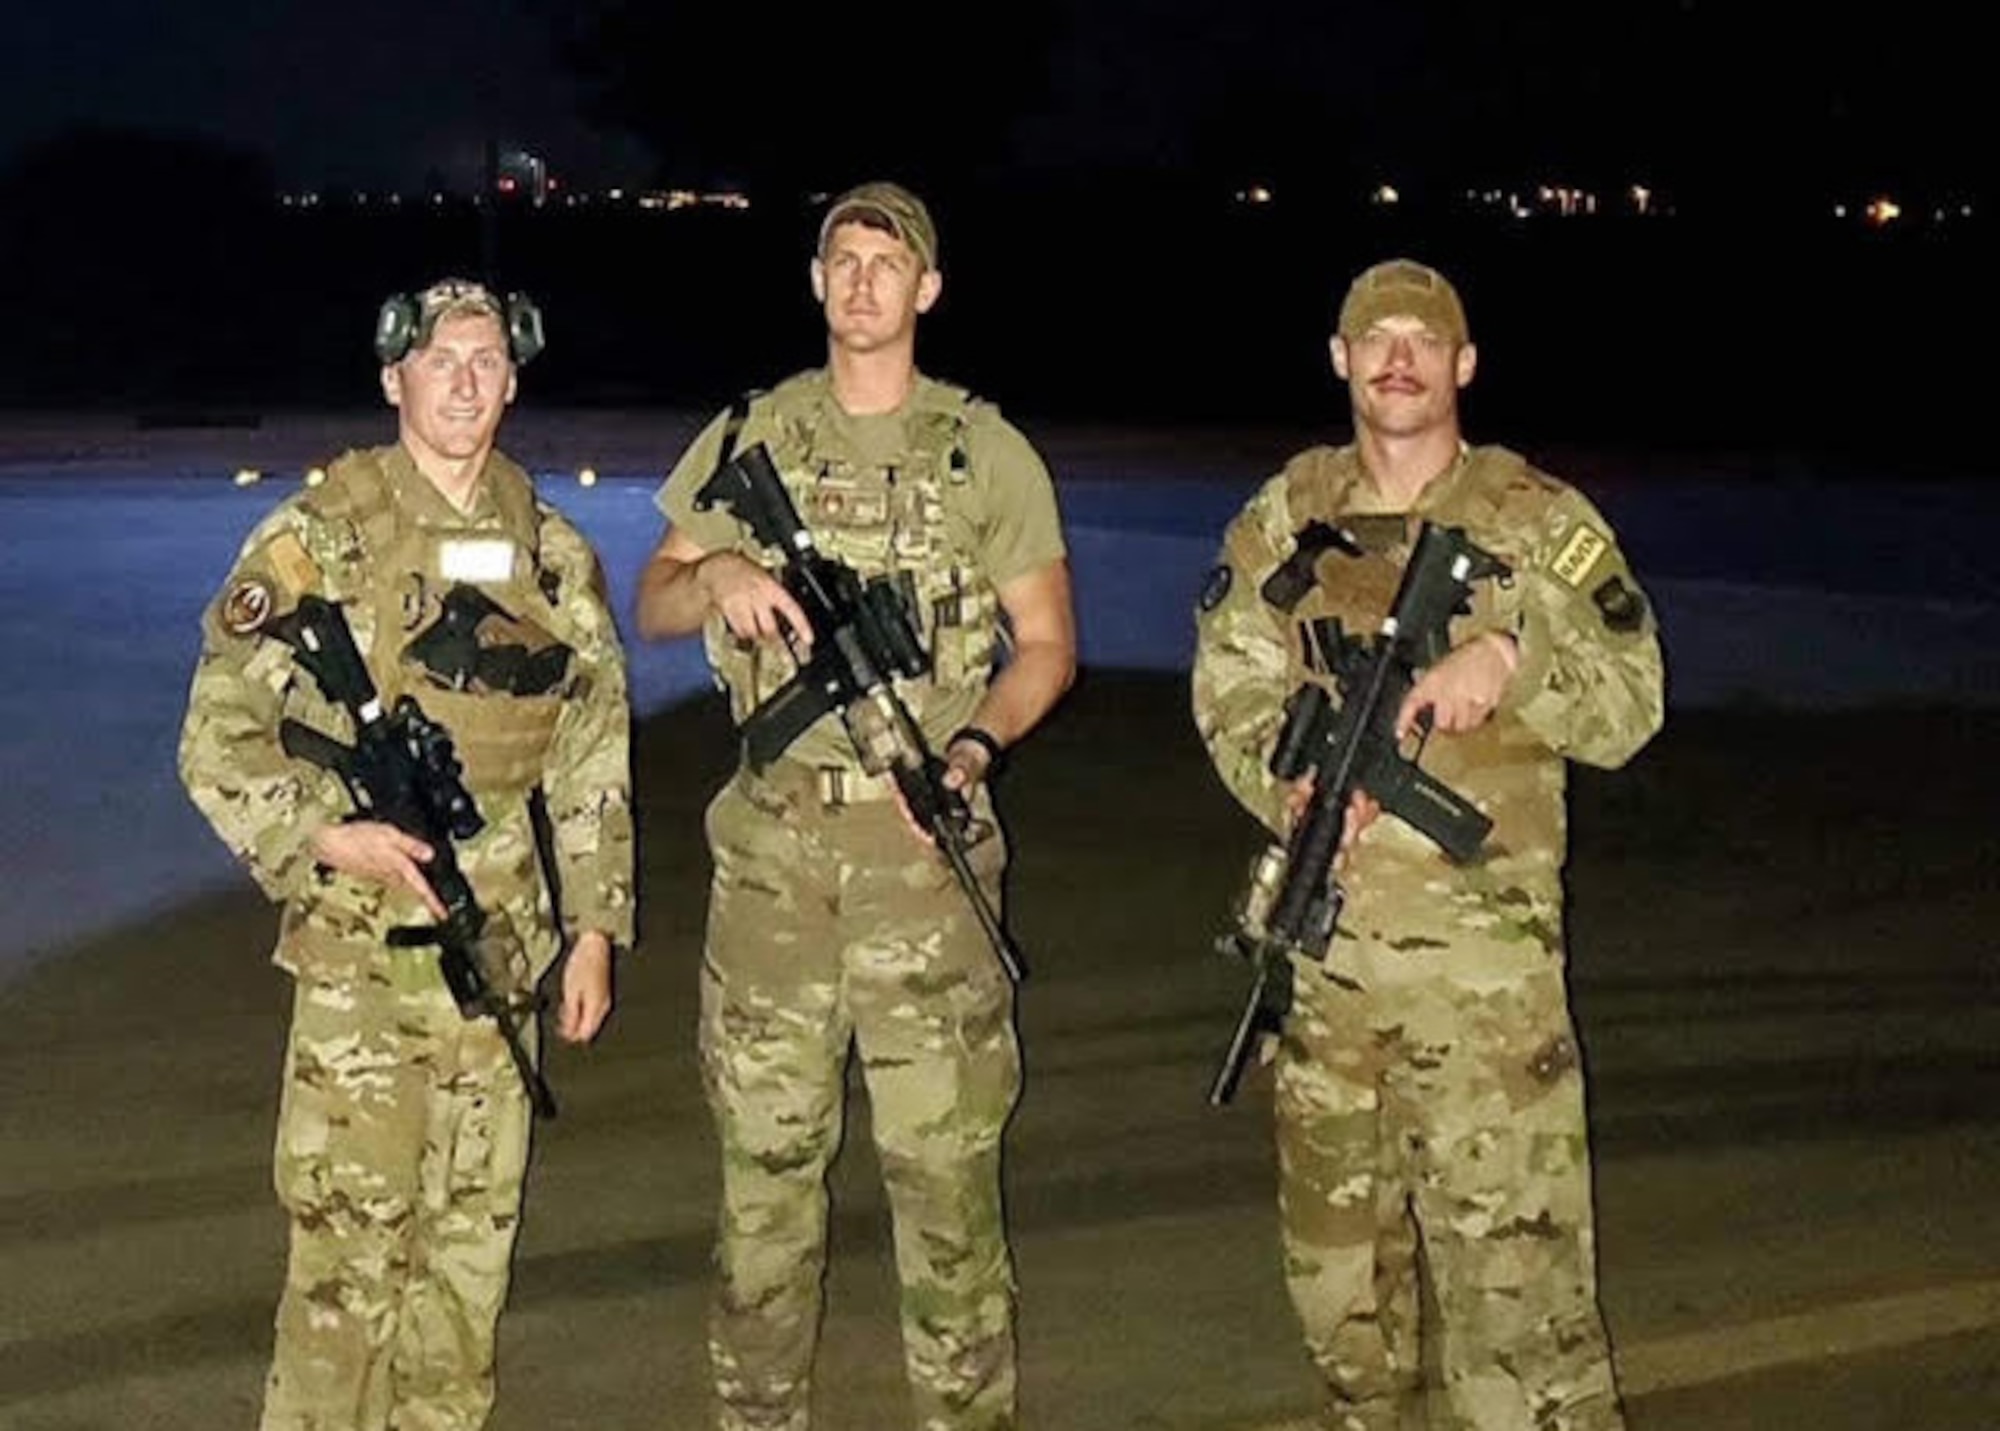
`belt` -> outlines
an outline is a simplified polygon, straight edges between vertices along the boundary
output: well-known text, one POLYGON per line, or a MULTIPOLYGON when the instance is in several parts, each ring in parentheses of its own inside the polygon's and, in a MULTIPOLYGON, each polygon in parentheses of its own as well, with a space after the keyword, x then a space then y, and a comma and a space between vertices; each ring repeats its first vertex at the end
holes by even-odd
POLYGON ((815 766, 801 762, 780 760, 761 771, 747 774, 750 781, 779 796, 810 801, 826 809, 893 800, 895 793, 894 781, 887 775, 871 776, 857 768, 834 766, 815 766))

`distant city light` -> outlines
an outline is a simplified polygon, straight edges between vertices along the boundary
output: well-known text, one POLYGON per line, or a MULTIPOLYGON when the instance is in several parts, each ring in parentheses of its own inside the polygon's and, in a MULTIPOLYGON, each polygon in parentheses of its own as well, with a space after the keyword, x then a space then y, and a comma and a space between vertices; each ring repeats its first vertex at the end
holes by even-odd
POLYGON ((720 191, 701 193, 686 188, 660 191, 649 191, 638 196, 637 203, 643 209, 658 211, 673 211, 700 206, 719 207, 734 210, 747 210, 751 204, 747 195, 739 191, 720 191))
POLYGON ((598 476, 594 468, 586 466, 579 471, 577 479, 579 486, 586 488, 594 487, 598 481, 598 476))
POLYGON ((239 488, 245 488, 256 484, 262 480, 262 474, 259 470, 247 467, 238 469, 235 473, 233 479, 234 485, 239 488))
POLYGON ((1561 185, 1541 185, 1537 191, 1537 202, 1546 209, 1551 209, 1565 217, 1573 217, 1582 214, 1595 214, 1597 207, 1596 194, 1579 188, 1561 185))
MULTIPOLYGON (((504 150, 499 170, 460 189, 437 181, 401 194, 392 188, 276 189, 270 199, 287 213, 311 216, 325 211, 380 215, 422 208, 441 213, 460 208, 479 211, 491 208, 638 209, 660 213, 696 209, 749 210, 752 196, 739 189, 637 188, 618 183, 591 189, 548 173, 546 161, 527 150, 504 150)), ((1447 193, 1460 210, 1496 222, 1540 222, 1560 218, 1590 219, 1603 215, 1668 220, 1680 217, 1681 203, 1650 183, 1620 180, 1604 191, 1551 179, 1529 184, 1469 185, 1447 193)), ((1918 198, 1878 193, 1823 198, 1809 204, 1821 216, 1875 230, 1949 230, 1968 225, 1980 215, 1962 191, 1918 198)), ((1392 182, 1379 181, 1348 194, 1346 202, 1385 212, 1418 201, 1392 182)), ((1225 192, 1227 204, 1260 208, 1277 203, 1276 189, 1270 183, 1249 183, 1225 192)), ((1288 189, 1288 204, 1300 197, 1288 189)))

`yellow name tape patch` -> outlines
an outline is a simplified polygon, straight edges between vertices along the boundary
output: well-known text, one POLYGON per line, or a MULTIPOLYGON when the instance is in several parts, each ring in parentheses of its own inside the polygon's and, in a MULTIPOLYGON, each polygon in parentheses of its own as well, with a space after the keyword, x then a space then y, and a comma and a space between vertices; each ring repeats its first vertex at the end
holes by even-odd
POLYGON ((1579 525, 1566 542, 1551 565, 1551 570, 1556 577, 1573 588, 1580 588, 1592 569, 1609 546, 1608 537, 1587 525, 1579 525))

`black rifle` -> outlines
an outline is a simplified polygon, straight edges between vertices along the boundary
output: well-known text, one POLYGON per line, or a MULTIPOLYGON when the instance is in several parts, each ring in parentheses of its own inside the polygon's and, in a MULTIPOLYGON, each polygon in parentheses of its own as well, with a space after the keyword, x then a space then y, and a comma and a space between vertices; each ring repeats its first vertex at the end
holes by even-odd
POLYGON ((407 654, 443 686, 454 691, 480 689, 522 696, 542 695, 556 688, 566 676, 572 652, 566 645, 548 644, 535 648, 522 644, 510 614, 477 586, 462 582, 451 587, 443 596, 437 621, 410 643, 407 654), (497 636, 515 636, 515 640, 482 639, 482 628, 491 622, 500 629, 497 636))
MULTIPOLYGON (((1238 908, 1237 927, 1217 941, 1221 951, 1244 958, 1254 971, 1250 995, 1208 1097, 1213 1106, 1229 1103, 1258 1039, 1279 1033, 1292 1001, 1292 954, 1323 962, 1329 950, 1345 896, 1333 872, 1350 800, 1360 789, 1461 862, 1474 854, 1492 826, 1489 817, 1418 767, 1420 754, 1404 757, 1395 732, 1396 716, 1419 671, 1449 651, 1448 620, 1465 610, 1473 580, 1506 575, 1507 566, 1472 543, 1462 530, 1423 523, 1390 611, 1372 641, 1343 635, 1336 620, 1311 622, 1310 638, 1341 693, 1337 707, 1323 685, 1307 682, 1291 695, 1268 768, 1286 785, 1310 774, 1312 791, 1285 844, 1270 846, 1258 859, 1238 908)), ((1358 543, 1316 523, 1300 534, 1302 551, 1310 537, 1315 557, 1332 547, 1358 555, 1358 543)), ((1309 587, 1292 581, 1270 597, 1282 606, 1295 605, 1309 587)))
MULTIPOLYGON (((782 554, 781 583, 807 616, 814 641, 794 677, 747 716, 740 730, 750 768, 762 771, 820 718, 837 711, 867 773, 890 773, 914 819, 930 834, 968 900, 1003 969, 1015 983, 1024 976, 1020 957, 971 869, 967 856, 974 816, 961 792, 944 785, 945 762, 931 749, 892 681, 926 675, 931 667, 902 592, 888 575, 865 580, 853 569, 819 551, 809 530, 804 526, 763 443, 758 442, 717 468, 695 496, 698 511, 722 504, 761 542, 782 554)), ((798 656, 797 633, 785 630, 786 644, 798 656)))
POLYGON ((425 842, 433 852, 422 873, 447 913, 441 923, 393 928, 387 938, 397 948, 437 945, 441 973, 464 1018, 493 1017, 537 1113, 553 1118, 558 1111, 551 1090, 524 1047, 514 1017, 524 1009, 531 1017, 537 1006, 532 998, 519 1005, 495 991, 476 951, 488 920, 456 859, 454 841, 472 837, 485 823, 461 777, 449 732, 426 716, 413 698, 405 694, 387 713, 356 646, 343 609, 319 596, 308 595, 287 615, 266 623, 267 632, 291 646, 326 696, 349 712, 356 732, 352 747, 292 718, 280 723, 280 740, 285 752, 338 774, 361 817, 384 822, 425 842))

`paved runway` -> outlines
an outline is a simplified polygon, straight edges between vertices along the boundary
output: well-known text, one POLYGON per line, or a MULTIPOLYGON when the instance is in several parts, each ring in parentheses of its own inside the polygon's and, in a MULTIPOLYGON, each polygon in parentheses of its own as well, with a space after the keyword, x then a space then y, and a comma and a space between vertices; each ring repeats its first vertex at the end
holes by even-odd
MULTIPOLYGON (((2000 897, 1993 890, 2000 651, 1980 543, 1996 498, 1984 489, 1656 475, 1599 490, 1666 617, 1673 707, 1667 734, 1626 773, 1576 777, 1573 979, 1594 1085, 1606 1300, 1637 1430, 1989 1431, 2000 1422, 2000 897)), ((282 1224, 267 1184, 286 982, 263 961, 274 922, 182 800, 170 766, 199 607, 244 529, 279 493, 231 488, 215 436, 142 435, 130 451, 100 442, 30 476, 11 447, 0 490, 9 557, 0 567, 0 850, 0 1431, 204 1431, 253 1423, 282 1261, 282 1224)), ((1004 791, 1018 850, 1011 920, 1034 967, 1021 999, 1029 1089, 1008 1143, 1029 1425, 1053 1431, 1247 1431, 1305 1413, 1312 1390, 1277 1273, 1267 1099, 1261 1079, 1225 1114, 1201 1097, 1241 989, 1208 949, 1255 839, 1206 770, 1185 715, 1186 612, 1222 520, 1283 444, 1217 442, 1170 450, 1127 434, 1066 435, 1053 442, 1075 549, 1088 676, 1016 765, 1004 791)), ((727 756, 720 711, 706 699, 653 716, 638 748, 646 854, 643 956, 628 966, 618 1018, 598 1048, 552 1055, 565 1115, 542 1129, 504 1354, 499 1430, 702 1426, 701 1320, 715 1175, 692 1059, 693 974, 707 869, 698 816, 727 756)), ((842 1162, 819 1424, 834 1431, 881 1431, 904 1423, 884 1214, 859 1105, 842 1162)), ((598 420, 519 426, 523 453, 604 550, 620 606, 656 527, 641 472, 673 443, 642 423, 592 490, 569 480, 598 420)), ((382 436, 380 414, 322 431, 249 433, 248 459, 295 476, 303 454, 382 436)), ((695 646, 635 650, 646 710, 703 687, 695 646)))
MULTIPOLYGON (((1574 979, 1595 1097, 1606 1299, 1638 1430, 1992 1431, 2000 1409, 2000 990, 1994 985, 1994 713, 1736 713, 1687 712, 1629 771, 1575 783, 1574 979)), ((1004 793, 1018 850, 1011 919, 1033 966, 1020 998, 1029 1080, 1008 1151, 1022 1297, 1027 1424, 1053 1431, 1247 1431, 1306 1413, 1312 1392, 1276 1268, 1266 1090, 1259 1078, 1229 1112, 1208 1110, 1201 1095, 1240 991, 1235 971, 1206 951, 1255 839, 1200 762, 1176 678, 1094 673, 1010 772, 1004 793)), ((268 1189, 268 1154, 286 988, 262 959, 273 921, 253 895, 232 891, 40 964, 0 989, 0 1427, 8 1431, 203 1431, 252 1423, 281 1266, 282 1224, 268 1189)), ((706 700, 649 722, 637 756, 645 809, 644 943, 605 1041, 552 1059, 564 1116, 542 1129, 504 1354, 499 1431, 702 1427, 701 1317, 714 1192, 713 1151, 692 1062, 693 977, 706 868, 697 822, 728 745, 719 710, 706 700)), ((885 1221, 862 1115, 842 1156, 819 1424, 831 1431, 880 1431, 904 1424, 885 1221)))

